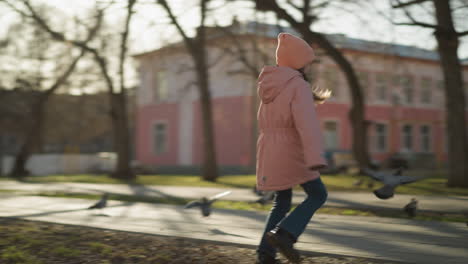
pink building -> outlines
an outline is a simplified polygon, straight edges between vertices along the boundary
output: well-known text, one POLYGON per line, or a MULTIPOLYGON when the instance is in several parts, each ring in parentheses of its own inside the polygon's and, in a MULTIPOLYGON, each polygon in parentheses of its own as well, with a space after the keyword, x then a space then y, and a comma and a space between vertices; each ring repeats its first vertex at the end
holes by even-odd
MULTIPOLYGON (((446 158, 444 96, 442 85, 442 75, 436 52, 413 47, 353 39, 342 35, 329 35, 330 40, 340 48, 353 64, 365 89, 366 107, 366 118, 373 123, 369 126, 370 152, 374 160, 384 161, 397 152, 431 154, 440 166, 446 158)), ((198 168, 202 161, 202 133, 200 108, 191 57, 180 43, 134 56, 139 62, 141 83, 137 91, 136 130, 136 158, 141 164, 157 166, 161 171, 173 171, 186 172, 198 168)), ((256 79, 235 53, 228 52, 227 49, 236 49, 230 37, 213 30, 209 42, 210 80, 213 108, 217 157, 220 166, 233 172, 253 171, 255 162, 256 132, 255 128, 256 112, 255 103, 257 99, 255 83, 256 79)), ((319 62, 314 65, 311 75, 321 87, 332 90, 333 96, 329 101, 317 107, 327 150, 351 150, 351 129, 348 117, 351 102, 349 90, 344 76, 335 64, 318 49, 319 62)), ((231 26, 251 62, 257 61, 257 68, 261 69, 262 63, 257 58, 259 54, 269 54, 269 64, 274 64, 277 30, 275 26, 248 23, 231 26)), ((465 90, 468 97, 468 64, 464 63, 465 90)))

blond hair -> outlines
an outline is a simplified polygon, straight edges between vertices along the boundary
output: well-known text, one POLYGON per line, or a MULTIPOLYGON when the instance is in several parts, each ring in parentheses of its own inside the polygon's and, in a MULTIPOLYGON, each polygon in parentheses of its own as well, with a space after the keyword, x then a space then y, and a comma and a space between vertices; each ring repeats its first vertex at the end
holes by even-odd
MULTIPOLYGON (((331 90, 325 89, 320 88, 318 85, 314 85, 313 87, 312 85, 312 90, 314 102, 317 104, 321 104, 325 102, 331 95, 331 90)), ((308 82, 310 82, 309 78, 307 76, 304 71, 304 67, 300 69, 297 70, 302 74, 303 79, 308 82)))

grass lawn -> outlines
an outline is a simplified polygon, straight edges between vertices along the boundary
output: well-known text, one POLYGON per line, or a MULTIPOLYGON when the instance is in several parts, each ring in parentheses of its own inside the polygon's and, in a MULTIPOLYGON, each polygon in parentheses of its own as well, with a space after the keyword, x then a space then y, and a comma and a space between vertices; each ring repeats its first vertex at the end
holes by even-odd
MULTIPOLYGON (((29 221, 17 219, 0 218, 0 263, 5 264, 62 264, 81 263, 104 264, 124 264, 128 263, 135 264, 190 264, 250 264, 255 262, 255 249, 212 242, 200 241, 182 238, 159 236, 101 229, 86 227, 29 221)), ((306 256, 302 262, 304 264, 320 263, 325 264, 385 264, 391 264, 391 261, 380 261, 353 257, 323 256, 306 256)), ((283 258, 281 263, 286 263, 283 258)))
MULTIPOLYGON (((218 182, 213 182, 203 181, 200 176, 188 175, 140 175, 134 183, 146 185, 161 185, 184 186, 241 188, 252 188, 256 182, 255 175, 229 175, 219 177, 218 182)), ((468 196, 468 189, 458 188, 448 188, 446 185, 446 179, 442 177, 440 172, 436 171, 432 172, 409 172, 408 175, 420 175, 428 178, 411 184, 399 186, 396 193, 419 195, 455 195, 468 196)), ((371 182, 370 177, 360 176, 343 175, 321 175, 329 191, 344 191, 361 192, 368 191, 367 183, 371 182), (363 186, 352 186, 357 179, 365 179, 363 186)), ((100 183, 125 184, 129 183, 103 175, 91 175, 57 175, 28 177, 23 180, 26 182, 38 183, 61 182, 100 183)), ((382 185, 376 181, 374 189, 382 185)))

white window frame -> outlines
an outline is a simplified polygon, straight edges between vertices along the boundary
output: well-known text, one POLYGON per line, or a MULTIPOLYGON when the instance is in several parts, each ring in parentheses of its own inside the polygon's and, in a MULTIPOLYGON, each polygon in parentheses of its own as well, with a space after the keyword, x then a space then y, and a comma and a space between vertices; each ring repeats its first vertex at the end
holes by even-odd
POLYGON ((419 130, 418 132, 420 137, 419 144, 419 148, 420 152, 427 153, 432 153, 433 149, 432 142, 433 142, 432 138, 433 140, 432 126, 429 124, 422 124, 419 126, 419 130), (422 132, 422 128, 424 127, 428 127, 428 148, 427 150, 423 149, 424 143, 423 145, 424 140, 422 132))
POLYGON ((336 68, 332 67, 325 67, 320 74, 320 80, 321 78, 323 85, 324 83, 323 88, 324 88, 331 91, 332 93, 330 99, 332 101, 340 100, 338 99, 341 97, 340 84, 340 73, 336 68), (334 76, 333 80, 330 81, 330 84, 327 77, 328 75, 334 76))
POLYGON ((384 121, 375 121, 375 125, 372 126, 373 140, 373 146, 374 152, 379 153, 384 153, 388 152, 389 148, 389 123, 384 121), (384 138, 385 145, 383 149, 379 149, 378 139, 379 135, 377 133, 377 125, 382 125, 385 127, 385 131, 384 138))
POLYGON ((155 79, 154 84, 155 98, 154 98, 156 102, 163 102, 168 100, 169 98, 169 94, 168 75, 167 76, 168 72, 166 69, 156 69, 154 76, 155 79), (161 87, 165 88, 165 96, 163 97, 161 96, 162 92, 161 87))
POLYGON ((430 78, 426 77, 422 77, 420 80, 420 100, 421 104, 428 106, 433 104, 434 100, 433 92, 434 90, 434 81, 430 78), (427 102, 426 103, 423 99, 425 98, 424 94, 425 92, 429 92, 429 101, 427 102), (429 87, 425 87, 424 85, 426 81, 427 83, 428 81, 429 87))
POLYGON ((400 78, 400 83, 404 100, 404 104, 409 105, 411 105, 418 101, 416 100, 415 85, 415 78, 411 75, 400 75, 401 79, 400 78), (408 94, 410 94, 410 97, 408 97, 408 94))
POLYGON ((389 85, 392 80, 391 81, 391 77, 388 73, 382 72, 380 72, 375 74, 375 98, 377 102, 384 103, 388 103, 389 101, 389 85), (382 88, 384 92, 384 96, 383 100, 380 96, 382 94, 379 92, 383 91, 381 90, 382 88), (379 82, 380 78, 382 78, 383 82, 379 82))
POLYGON ((333 119, 324 119, 322 122, 323 133, 324 139, 324 148, 328 150, 340 149, 340 121, 339 119, 335 119, 331 118, 333 119), (328 148, 328 146, 326 146, 325 133, 326 132, 325 125, 328 122, 334 122, 336 125, 336 147, 334 148, 328 148))
POLYGON ((151 136, 150 140, 151 144, 151 153, 156 156, 163 155, 167 154, 169 151, 169 146, 170 148, 169 141, 169 132, 168 134, 169 129, 169 125, 167 120, 157 120, 157 121, 151 123, 151 136), (158 152, 158 150, 156 144, 156 126, 160 124, 163 124, 165 127, 165 148, 163 152, 158 152))
POLYGON ((414 152, 415 147, 414 134, 414 124, 410 123, 403 123, 400 127, 400 149, 401 151, 406 150, 410 152, 414 152), (411 142, 411 148, 406 148, 405 139, 405 135, 403 129, 406 126, 410 126, 411 130, 410 136, 411 142))

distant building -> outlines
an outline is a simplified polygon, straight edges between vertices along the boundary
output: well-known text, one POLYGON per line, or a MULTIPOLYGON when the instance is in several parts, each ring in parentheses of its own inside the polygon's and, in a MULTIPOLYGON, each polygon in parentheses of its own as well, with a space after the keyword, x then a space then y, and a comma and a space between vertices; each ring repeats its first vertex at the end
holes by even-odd
MULTIPOLYGON (((393 154, 399 152, 419 154, 430 156, 441 165, 446 159, 445 113, 442 75, 436 52, 415 47, 374 42, 351 38, 341 35, 327 35, 329 39, 338 47, 353 64, 363 85, 366 103, 366 119, 373 121, 369 127, 370 152, 374 160, 385 161, 393 154)), ((202 132, 200 108, 191 58, 180 42, 157 50, 135 55, 140 65, 139 69, 141 82, 136 95, 136 159, 143 164, 156 166, 163 170, 167 168, 198 168, 203 160, 202 132)), ((229 36, 212 29, 209 36, 209 61, 217 64, 209 69, 216 142, 217 159, 221 168, 233 168, 239 171, 254 170, 256 137, 255 123, 256 115, 256 79, 237 56, 226 52, 225 47, 234 45, 229 36)), ((348 117, 351 99, 344 75, 334 62, 317 48, 319 63, 315 64, 311 73, 319 86, 333 91, 333 97, 326 103, 317 107, 323 131, 326 150, 351 150, 351 128, 348 117)), ((244 46, 251 59, 258 51, 270 55, 269 63, 273 65, 278 30, 276 26, 252 23, 232 25, 229 29, 244 46), (255 50, 250 43, 252 38, 256 38, 257 46, 255 50)), ((468 65, 464 64, 465 89, 468 98, 468 65)), ((256 65, 261 68, 261 62, 256 65)))
MULTIPOLYGON (((44 126, 44 130, 40 142, 40 149, 35 150, 34 153, 62 153, 71 154, 86 153, 109 152, 113 151, 112 132, 112 128, 109 114, 108 93, 98 93, 78 96, 67 94, 56 94, 52 95, 47 104, 46 111, 46 118, 44 126)), ((30 124, 29 113, 31 110, 31 106, 37 98, 38 92, 13 89, 15 90, 0 90, 0 143, 2 155, 16 155, 23 141, 30 124)), ((133 106, 129 106, 129 109, 133 110, 133 106)), ((133 97, 129 101, 133 103, 133 97)), ((131 112, 129 116, 134 116, 131 112)))

